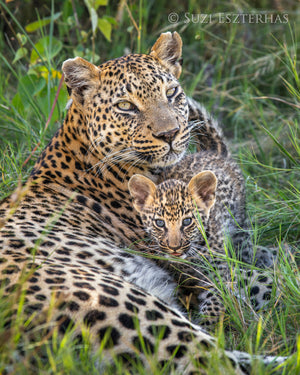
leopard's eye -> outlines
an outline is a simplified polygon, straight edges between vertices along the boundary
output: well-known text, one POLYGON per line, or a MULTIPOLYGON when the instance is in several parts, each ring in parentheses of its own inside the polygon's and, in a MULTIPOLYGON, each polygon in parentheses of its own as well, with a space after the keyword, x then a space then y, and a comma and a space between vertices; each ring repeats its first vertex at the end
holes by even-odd
POLYGON ((177 87, 172 87, 174 88, 171 88, 166 91, 166 95, 168 99, 172 98, 176 93, 177 91, 177 87))
POLYGON ((192 223, 192 219, 190 218, 186 218, 182 221, 182 225, 184 226, 188 226, 192 223))
POLYGON ((136 109, 136 106, 132 103, 128 101, 121 101, 116 104, 116 105, 118 109, 125 111, 131 111, 136 109))
POLYGON ((162 228, 166 225, 165 224, 164 220, 160 219, 156 219, 155 222, 156 226, 160 228, 162 228))

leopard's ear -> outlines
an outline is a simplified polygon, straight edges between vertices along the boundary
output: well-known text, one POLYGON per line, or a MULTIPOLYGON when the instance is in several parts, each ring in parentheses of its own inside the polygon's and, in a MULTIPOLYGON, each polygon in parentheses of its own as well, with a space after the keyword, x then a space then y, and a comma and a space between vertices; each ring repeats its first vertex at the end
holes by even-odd
POLYGON ((136 174, 131 177, 129 181, 128 186, 130 193, 134 200, 133 204, 136 210, 140 212, 147 206, 151 205, 153 201, 156 190, 156 185, 148 178, 142 175, 136 174))
POLYGON ((217 184, 217 179, 215 175, 212 171, 202 171, 191 179, 188 185, 188 188, 199 209, 203 209, 208 217, 211 207, 215 204, 215 195, 217 184))
POLYGON ((83 104, 84 98, 90 90, 94 90, 95 86, 99 86, 100 82, 99 78, 100 74, 100 70, 99 68, 80 57, 75 58, 66 60, 62 66, 62 70, 64 75, 64 79, 70 93, 72 93, 75 97, 79 103, 83 104))
POLYGON ((182 42, 181 38, 177 32, 165 32, 167 33, 162 33, 153 46, 151 50, 150 55, 159 60, 160 64, 167 68, 176 78, 179 78, 182 69, 181 66, 181 60, 180 60, 182 52, 182 42))

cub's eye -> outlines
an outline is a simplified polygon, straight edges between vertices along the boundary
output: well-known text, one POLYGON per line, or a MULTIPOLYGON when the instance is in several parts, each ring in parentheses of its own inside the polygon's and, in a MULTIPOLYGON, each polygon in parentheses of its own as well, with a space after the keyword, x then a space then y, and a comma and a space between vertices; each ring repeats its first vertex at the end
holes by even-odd
POLYGON ((162 228, 166 225, 165 224, 164 220, 160 219, 156 219, 155 222, 156 226, 162 228))
POLYGON ((190 218, 186 218, 182 221, 182 225, 184 226, 188 226, 192 223, 192 219, 190 218))
POLYGON ((121 101, 116 104, 117 108, 124 111, 131 111, 136 109, 136 106, 134 104, 127 101, 121 101))
POLYGON ((176 93, 178 88, 176 87, 172 87, 174 88, 171 88, 166 91, 166 95, 168 99, 172 98, 176 93))

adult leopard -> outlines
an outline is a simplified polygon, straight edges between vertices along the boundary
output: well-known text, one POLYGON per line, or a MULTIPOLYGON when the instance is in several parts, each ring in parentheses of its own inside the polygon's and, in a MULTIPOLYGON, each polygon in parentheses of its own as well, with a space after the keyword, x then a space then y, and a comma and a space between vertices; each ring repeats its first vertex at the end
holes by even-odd
MULTIPOLYGON (((42 312, 48 308, 53 295, 60 303, 53 311, 51 323, 62 334, 71 326, 76 326, 74 333, 80 339, 80 326, 88 326, 95 351, 101 345, 108 360, 112 355, 124 358, 138 354, 146 367, 147 362, 143 347, 152 353, 157 349, 158 360, 163 365, 172 357, 172 366, 181 374, 196 371, 204 372, 215 345, 214 339, 197 326, 193 325, 177 310, 172 293, 174 286, 168 276, 150 261, 128 253, 123 248, 140 237, 142 223, 136 216, 129 199, 127 183, 132 175, 138 173, 149 177, 155 182, 162 169, 179 161, 185 154, 190 136, 187 99, 177 80, 180 74, 181 39, 177 33, 161 34, 148 55, 130 55, 107 62, 97 67, 80 58, 67 60, 63 65, 63 71, 72 102, 63 124, 42 153, 22 191, 2 201, 1 257, 0 272, 5 296, 17 289, 27 290, 24 309, 27 314, 36 313, 39 317, 39 323, 46 323, 47 315, 42 312), (160 337, 159 345, 155 340, 158 333, 160 337)), ((243 373, 244 364, 249 362, 249 356, 235 352, 217 352, 220 370, 229 359, 236 373, 243 373)), ((211 144, 222 152, 224 146, 216 145, 213 139, 218 137, 218 129, 205 125, 211 132, 211 144)), ((197 110, 191 110, 191 118, 197 117, 197 110)), ((35 318, 27 328, 28 332, 35 323, 35 318)))

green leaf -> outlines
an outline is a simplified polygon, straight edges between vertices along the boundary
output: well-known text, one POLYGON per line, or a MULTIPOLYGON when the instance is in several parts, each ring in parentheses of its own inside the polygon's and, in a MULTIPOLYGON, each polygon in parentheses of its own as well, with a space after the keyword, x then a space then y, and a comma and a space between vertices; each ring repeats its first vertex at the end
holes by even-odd
POLYGON ((20 112, 22 114, 24 110, 24 103, 19 92, 17 92, 17 94, 13 97, 12 102, 12 106, 16 108, 18 112, 20 112))
POLYGON ((93 2, 90 0, 84 0, 84 2, 86 6, 87 7, 91 17, 92 29, 93 34, 95 34, 98 24, 98 16, 96 10, 94 6, 94 2, 93 2))
POLYGON ((105 19, 113 25, 118 25, 118 23, 115 18, 114 18, 110 16, 105 15, 103 18, 105 19))
POLYGON ((49 24, 50 24, 51 20, 55 21, 56 20, 60 17, 62 13, 60 12, 53 14, 53 17, 45 17, 44 19, 35 21, 29 24, 25 27, 25 30, 28 32, 33 32, 49 24))
POLYGON ((37 105, 37 96, 34 96, 41 92, 46 86, 46 80, 42 77, 38 77, 31 75, 27 75, 20 78, 18 84, 18 91, 12 101, 13 105, 20 110, 24 110, 33 109, 33 107, 37 105))
MULTIPOLYGON (((61 50, 63 46, 62 42, 56 38, 52 37, 52 42, 50 46, 50 37, 48 36, 44 36, 46 37, 40 39, 35 45, 35 47, 41 56, 46 59, 51 59, 57 55, 61 50)), ((30 60, 31 64, 35 64, 40 58, 35 50, 32 50, 30 60)))
POLYGON ((24 99, 29 96, 31 98, 37 94, 44 88, 46 84, 46 80, 42 77, 37 77, 30 75, 21 78, 19 82, 19 91, 21 95, 24 99))
POLYGON ((94 6, 96 10, 100 7, 98 6, 107 6, 108 4, 108 0, 95 0, 94 2, 94 6))
POLYGON ((26 35, 19 33, 17 33, 17 37, 18 41, 21 45, 22 46, 24 46, 26 44, 27 40, 27 39, 26 35))
POLYGON ((96 10, 94 8, 90 8, 91 19, 92 27, 92 31, 94 35, 98 24, 98 16, 96 10))
POLYGON ((36 66, 33 67, 28 69, 27 74, 30 75, 38 77, 39 76, 39 72, 37 68, 36 70, 36 66))
POLYGON ((90 10, 90 9, 92 6, 91 1, 89 0, 84 0, 84 2, 87 8, 90 10))
POLYGON ((98 26, 100 30, 105 37, 108 41, 111 41, 111 36, 112 26, 110 22, 104 18, 102 18, 98 20, 98 26))
POLYGON ((17 61, 26 56, 27 56, 28 52, 28 50, 24 47, 20 48, 16 51, 16 52, 15 56, 12 62, 12 64, 16 63, 17 61))
POLYGON ((84 0, 84 2, 86 6, 87 7, 90 14, 91 14, 91 10, 93 7, 93 6, 90 0, 84 0))

